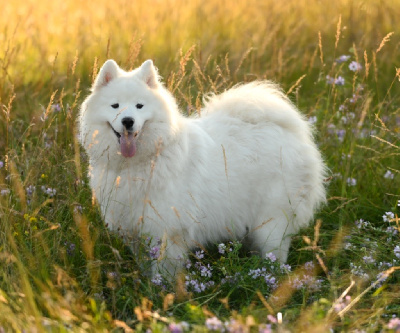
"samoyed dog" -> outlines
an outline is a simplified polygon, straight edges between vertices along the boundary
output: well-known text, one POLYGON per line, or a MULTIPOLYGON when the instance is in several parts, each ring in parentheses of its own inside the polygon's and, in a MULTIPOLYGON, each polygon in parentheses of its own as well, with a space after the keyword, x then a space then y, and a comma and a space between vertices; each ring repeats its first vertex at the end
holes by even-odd
POLYGON ((246 239, 252 249, 262 256, 272 251, 281 262, 286 262, 292 235, 311 221, 315 210, 325 201, 324 175, 325 166, 313 138, 311 126, 282 92, 272 82, 262 81, 239 85, 219 95, 209 95, 198 117, 186 117, 181 114, 173 97, 162 84, 152 61, 147 59, 139 68, 129 72, 122 70, 114 60, 108 60, 102 67, 88 96, 81 107, 79 122, 81 142, 90 159, 90 183, 106 223, 111 230, 120 231, 134 238, 149 234, 155 242, 157 238, 162 240, 161 255, 155 269, 175 276, 186 253, 196 247, 229 239, 246 239))

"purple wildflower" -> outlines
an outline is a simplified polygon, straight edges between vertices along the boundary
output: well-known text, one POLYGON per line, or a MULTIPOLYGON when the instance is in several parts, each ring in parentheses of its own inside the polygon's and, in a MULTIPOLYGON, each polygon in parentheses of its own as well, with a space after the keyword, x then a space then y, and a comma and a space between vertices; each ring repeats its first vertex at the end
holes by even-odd
POLYGON ((363 259, 366 264, 371 264, 375 263, 375 260, 371 257, 373 256, 364 256, 363 259))
POLYGON ((4 162, 2 161, 0 161, 0 168, 3 168, 4 164, 4 162))
POLYGON ((57 112, 61 111, 61 107, 60 104, 56 103, 58 104, 55 104, 51 105, 51 109, 53 112, 57 112))
POLYGON ((265 276, 266 272, 266 268, 264 266, 261 270, 260 268, 254 270, 250 270, 248 274, 250 276, 254 279, 255 279, 261 276, 265 276))
POLYGON ((276 256, 271 252, 269 253, 267 253, 265 257, 267 258, 265 259, 269 259, 271 262, 275 262, 276 260, 276 256))
POLYGON ((179 323, 173 323, 173 322, 169 324, 168 328, 171 333, 180 333, 184 332, 184 331, 189 329, 189 327, 190 327, 188 323, 184 321, 183 321, 179 323))
POLYGON ((119 276, 117 272, 112 271, 107 273, 107 277, 112 280, 117 280, 119 276))
POLYGON ((218 245, 218 252, 221 254, 225 254, 226 249, 226 245, 223 243, 222 243, 218 245))
POLYGON ((217 317, 207 318, 205 324, 208 330, 209 329, 211 331, 222 331, 224 330, 224 326, 222 322, 221 322, 217 317))
POLYGON ((308 121, 310 124, 314 124, 317 123, 317 117, 315 116, 311 116, 308 120, 308 121))
POLYGON ((386 269, 393 267, 393 264, 389 262, 379 262, 378 267, 379 270, 386 269))
POLYGON ((2 189, 0 192, 1 196, 5 196, 9 194, 10 194, 10 190, 8 189, 2 189))
POLYGON ((347 295, 344 299, 342 299, 337 303, 334 305, 334 309, 336 312, 340 312, 342 310, 351 302, 351 296, 347 295))
POLYGON ((202 250, 200 251, 196 251, 195 254, 196 259, 197 259, 199 260, 204 258, 204 251, 202 250))
POLYGON ((342 76, 338 76, 335 80, 334 83, 335 81, 335 85, 342 86, 345 84, 345 80, 342 76))
POLYGON ((307 288, 312 291, 316 291, 320 289, 321 287, 322 280, 318 279, 317 279, 313 276, 307 275, 303 275, 301 278, 297 276, 292 281, 292 285, 295 289, 299 290, 303 288, 307 288))
POLYGON ((349 65, 349 69, 354 72, 358 71, 362 69, 362 65, 356 62, 357 61, 352 61, 349 65))
POLYGON ((336 80, 332 77, 328 75, 326 77, 327 84, 333 84, 335 81, 336 80))
POLYGON ((348 186, 356 186, 357 182, 358 181, 354 178, 349 178, 351 177, 347 178, 347 182, 348 186))
POLYGON ((395 245, 397 246, 394 248, 394 253, 397 258, 400 258, 400 247, 399 245, 395 245))
POLYGON ((74 253, 76 246, 74 243, 71 243, 66 241, 64 244, 66 247, 67 254, 70 256, 72 256, 74 253))
POLYGON ((335 132, 336 126, 334 125, 335 124, 329 123, 327 127, 327 130, 329 134, 334 134, 335 132))
POLYGON ((265 282, 270 288, 275 289, 277 285, 277 283, 276 279, 272 274, 268 274, 266 268, 264 267, 260 269, 250 270, 249 271, 248 275, 252 277, 254 279, 258 279, 256 278, 263 277, 265 281, 265 282))
POLYGON ((334 61, 338 62, 336 63, 341 63, 345 62, 350 59, 350 55, 342 55, 334 61))
POLYGON ((313 262, 311 261, 309 261, 304 264, 304 268, 308 271, 312 271, 313 270, 315 266, 313 262))
POLYGON ((298 290, 302 288, 303 287, 303 283, 302 280, 297 277, 296 276, 292 282, 292 286, 296 289, 298 290))
POLYGON ((26 190, 27 195, 30 197, 32 196, 36 189, 36 187, 32 185, 31 185, 27 187, 26 190))
POLYGON ((277 286, 276 282, 276 278, 274 277, 270 274, 266 274, 264 277, 266 283, 270 288, 275 289, 277 286))
POLYGON ((272 328, 270 324, 263 324, 259 326, 259 333, 273 333, 272 328))
POLYGON ((248 330, 247 326, 239 321, 232 318, 230 320, 225 322, 224 324, 227 332, 234 333, 241 333, 248 332, 248 330))
POLYGON ((163 277, 159 274, 155 274, 153 278, 151 280, 152 283, 158 286, 161 286, 163 281, 162 278, 163 277))
POLYGON ((56 194, 56 189, 50 188, 51 187, 45 188, 47 187, 43 186, 41 188, 45 194, 46 194, 51 197, 55 196, 56 194))
POLYGON ((212 275, 212 271, 211 273, 212 269, 211 267, 208 263, 207 267, 205 266, 201 266, 200 269, 201 276, 207 277, 211 277, 212 275))
MULTIPOLYGON (((380 288, 382 286, 383 282, 387 280, 388 276, 388 275, 384 273, 386 272, 381 272, 377 274, 377 280, 381 280, 380 281, 379 283, 375 285, 375 288, 380 288)), ((376 283, 374 282, 370 283, 372 284, 376 283)))
POLYGON ((204 282, 200 282, 197 280, 189 276, 185 276, 186 281, 185 284, 187 288, 192 290, 197 293, 200 293, 204 291, 208 288, 214 287, 215 283, 214 281, 209 281, 205 283, 204 282))
POLYGON ((353 94, 349 101, 351 101, 349 102, 353 104, 358 100, 358 96, 354 94, 353 94))
POLYGON ((75 212, 73 213, 82 213, 83 211, 83 209, 81 205, 77 205, 75 206, 73 211, 75 212))
POLYGON ((150 247, 149 254, 150 258, 153 259, 158 259, 160 255, 160 248, 159 246, 155 246, 151 248, 150 247))
POLYGON ((398 233, 398 229, 394 227, 390 226, 388 228, 387 226, 386 232, 392 235, 397 235, 398 233))
POLYGON ((288 264, 280 264, 280 268, 282 272, 290 272, 291 270, 291 266, 288 264))
POLYGON ((370 222, 366 221, 365 221, 362 219, 355 221, 355 224, 358 229, 362 229, 370 226, 370 222))
POLYGON ((346 130, 344 129, 338 129, 336 133, 338 138, 341 143, 342 141, 343 143, 344 139, 346 133, 346 130))
POLYGON ((169 331, 173 333, 182 333, 183 331, 182 327, 178 324, 174 323, 170 323, 168 327, 169 331))
POLYGON ((237 284, 240 279, 242 279, 242 277, 240 273, 238 271, 234 276, 230 276, 228 275, 221 279, 221 284, 224 284, 229 283, 231 285, 237 284))
POLYGON ((365 280, 367 280, 369 279, 369 275, 365 272, 364 271, 361 267, 362 266, 358 266, 352 263, 350 263, 351 273, 356 276, 360 277, 365 280))

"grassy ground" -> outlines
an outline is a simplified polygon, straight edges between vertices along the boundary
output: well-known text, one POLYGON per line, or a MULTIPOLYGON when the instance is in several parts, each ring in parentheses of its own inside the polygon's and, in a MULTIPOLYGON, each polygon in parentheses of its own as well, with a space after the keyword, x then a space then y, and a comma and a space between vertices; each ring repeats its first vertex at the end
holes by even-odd
MULTIPOLYGON (((4 3, 0 12, 0 216, 0 331, 147 331, 196 331, 267 332, 271 330, 316 332, 335 331, 400 331, 400 249, 399 244, 400 156, 400 75, 398 1, 321 1, 289 0, 284 2, 251 0, 187 1, 180 0, 152 1, 99 0, 95 2, 18 0, 4 3), (315 125, 317 142, 331 171, 328 187, 328 203, 316 216, 316 223, 294 238, 287 266, 282 266, 271 258, 249 257, 239 243, 227 243, 193 254, 186 275, 173 286, 159 277, 151 279, 142 274, 139 265, 117 235, 109 234, 102 222, 87 182, 87 160, 76 140, 75 120, 79 107, 99 67, 108 58, 113 58, 126 69, 137 67, 145 59, 152 58, 185 113, 195 113, 200 109, 202 96, 209 91, 220 92, 239 82, 269 78, 281 84, 290 97, 315 125)), ((143 240, 141 265, 156 259, 158 251, 143 240)))

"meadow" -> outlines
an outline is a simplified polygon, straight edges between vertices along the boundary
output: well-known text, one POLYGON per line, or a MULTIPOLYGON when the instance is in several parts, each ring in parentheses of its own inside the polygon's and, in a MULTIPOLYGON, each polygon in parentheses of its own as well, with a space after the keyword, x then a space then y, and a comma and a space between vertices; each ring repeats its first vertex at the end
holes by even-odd
POLYGON ((400 1, 360 0, 315 1, 229 0, 192 1, 174 0, 135 1, 17 0, 1 3, 0 17, 0 332, 273 332, 340 332, 400 332, 400 69, 400 1), (126 70, 139 66, 143 60, 153 59, 165 84, 177 99, 182 112, 192 116, 201 113, 202 98, 209 92, 221 92, 241 82, 265 79, 276 81, 315 127, 315 138, 329 168, 327 204, 316 214, 314 223, 294 237, 287 264, 279 264, 272 254, 264 258, 249 255, 239 241, 226 242, 194 251, 186 263, 186 272, 172 285, 162 276, 149 277, 140 269, 159 257, 160 247, 150 248, 148 239, 142 239, 139 259, 123 244, 120 235, 110 233, 104 225, 88 184, 88 160, 77 140, 76 115, 100 67, 107 58, 113 58, 126 70))

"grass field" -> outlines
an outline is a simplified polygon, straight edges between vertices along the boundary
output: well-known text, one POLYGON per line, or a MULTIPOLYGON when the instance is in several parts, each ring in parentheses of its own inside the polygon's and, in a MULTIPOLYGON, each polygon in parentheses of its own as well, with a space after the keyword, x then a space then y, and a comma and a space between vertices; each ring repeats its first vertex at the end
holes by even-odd
POLYGON ((400 331, 400 121, 400 28, 399 23, 400 1, 323 0, 319 1, 226 0, 194 1, 173 0, 137 1, 17 0, 3 3, 0 17, 0 332, 99 332, 103 331, 202 332, 210 331, 255 332, 400 331), (125 69, 136 68, 144 59, 153 59, 167 87, 173 92, 183 112, 190 114, 200 111, 202 97, 209 92, 221 92, 239 82, 267 79, 277 82, 316 128, 316 139, 330 170, 327 204, 317 213, 315 223, 294 238, 287 265, 278 264, 272 257, 247 256, 240 243, 233 242, 217 245, 193 254, 184 278, 172 286, 160 276, 149 278, 138 268, 157 258, 158 248, 149 248, 147 239, 142 241, 142 255, 139 263, 118 236, 108 232, 93 201, 87 178, 87 159, 76 139, 76 115, 100 66, 107 58, 113 58, 125 69))

